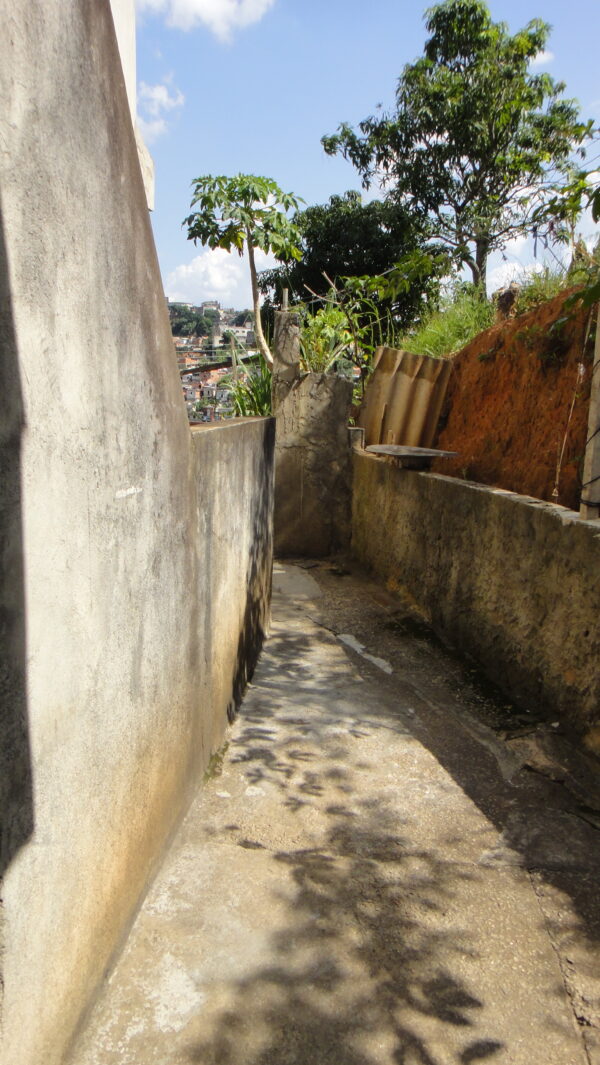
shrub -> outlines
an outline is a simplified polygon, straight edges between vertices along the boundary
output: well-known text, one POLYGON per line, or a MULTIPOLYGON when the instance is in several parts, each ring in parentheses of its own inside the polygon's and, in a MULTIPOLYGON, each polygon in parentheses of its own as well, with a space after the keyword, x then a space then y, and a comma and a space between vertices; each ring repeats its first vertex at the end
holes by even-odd
POLYGON ((260 353, 258 367, 247 370, 245 380, 239 380, 233 383, 231 389, 234 408, 236 417, 266 416, 271 415, 271 373, 264 356, 260 353))
POLYGON ((316 314, 304 316, 300 337, 301 357, 302 370, 326 374, 340 356, 349 350, 353 339, 348 327, 347 315, 340 306, 326 305, 318 310, 316 314))

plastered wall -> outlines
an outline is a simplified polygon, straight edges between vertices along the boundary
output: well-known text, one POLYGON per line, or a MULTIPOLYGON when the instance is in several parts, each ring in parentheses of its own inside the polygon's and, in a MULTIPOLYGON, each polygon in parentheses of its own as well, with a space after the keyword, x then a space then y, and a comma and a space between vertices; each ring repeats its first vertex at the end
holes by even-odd
POLYGON ((266 624, 270 583, 273 422, 261 419, 192 434, 187 422, 123 77, 108 0, 39 0, 23 6, 0 0, 0 377, 4 401, 0 415, 0 556, 3 568, 0 595, 0 816, 1 842, 0 973, 3 985, 1 1065, 58 1065, 76 1026, 123 936, 152 870, 223 734, 256 656, 266 624))
POLYGON ((392 586, 407 593, 444 639, 482 665, 490 677, 516 699, 566 721, 585 738, 591 749, 600 749, 600 522, 582 521, 575 512, 526 497, 439 475, 399 469, 386 461, 354 451, 353 550, 357 557, 392 586))

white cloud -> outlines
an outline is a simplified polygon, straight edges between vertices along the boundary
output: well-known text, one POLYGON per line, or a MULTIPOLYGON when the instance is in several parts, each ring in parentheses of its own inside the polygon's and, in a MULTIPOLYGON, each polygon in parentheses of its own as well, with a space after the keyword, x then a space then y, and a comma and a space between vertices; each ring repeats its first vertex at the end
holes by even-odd
POLYGON ((144 119, 139 113, 137 119, 137 124, 146 145, 151 145, 161 136, 165 133, 168 127, 165 119, 160 118, 149 120, 144 119))
POLYGON ((141 81, 138 92, 138 99, 141 105, 147 112, 150 116, 158 116, 163 112, 167 112, 180 107, 183 105, 185 98, 177 88, 172 96, 167 84, 164 80, 163 83, 159 83, 154 85, 149 85, 141 81))
POLYGON ((542 50, 535 55, 531 60, 529 65, 532 67, 538 67, 550 64, 555 59, 554 53, 548 50, 542 50))
POLYGON ((506 256, 512 256, 518 259, 523 254, 527 247, 530 237, 525 234, 520 234, 508 241, 504 249, 506 256))
MULTIPOLYGON (((209 299, 217 299, 225 306, 231 306, 241 309, 251 306, 251 290, 249 270, 247 259, 221 249, 206 249, 194 257, 189 263, 180 265, 167 276, 165 288, 166 295, 173 301, 189 302, 196 304, 209 299)), ((258 270, 269 268, 277 264, 272 257, 257 249, 255 253, 256 265, 258 270)))
POLYGON ((156 13, 165 12, 167 24, 188 32, 200 24, 206 25, 221 41, 229 41, 234 31, 242 29, 260 20, 273 5, 276 0, 137 0, 138 10, 148 10, 156 13))
POLYGON ((538 262, 533 263, 526 268, 517 263, 506 261, 502 261, 499 265, 488 271, 487 280, 487 290, 490 295, 498 290, 507 286, 512 282, 523 283, 525 277, 531 274, 539 272, 543 269, 542 264, 538 262))
POLYGON ((138 125, 146 143, 151 144, 160 136, 165 133, 168 127, 165 115, 182 107, 185 101, 184 95, 176 88, 171 92, 168 86, 172 78, 168 77, 153 86, 141 81, 138 91, 138 125))
MULTIPOLYGON (((490 294, 514 281, 522 283, 524 276, 532 272, 537 272, 543 268, 542 263, 539 259, 534 259, 534 242, 530 235, 521 234, 508 241, 502 253, 496 252, 491 255, 488 263, 487 282, 487 290, 490 294)), ((543 248, 539 247, 538 254, 543 254, 543 248)))

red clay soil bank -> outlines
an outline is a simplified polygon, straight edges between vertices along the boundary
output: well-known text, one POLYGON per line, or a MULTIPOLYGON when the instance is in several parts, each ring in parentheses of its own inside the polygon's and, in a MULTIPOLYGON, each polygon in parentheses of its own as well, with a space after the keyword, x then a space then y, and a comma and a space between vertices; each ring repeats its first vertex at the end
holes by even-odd
POLYGON ((594 338, 593 322, 585 345, 590 310, 570 311, 563 306, 569 293, 563 293, 526 314, 491 327, 473 340, 452 359, 454 363, 436 447, 459 452, 456 459, 436 462, 436 471, 551 501, 555 482, 558 456, 567 433, 559 481, 558 503, 576 510, 579 506, 582 462, 586 438, 594 338), (574 399, 570 423, 569 413, 574 399))

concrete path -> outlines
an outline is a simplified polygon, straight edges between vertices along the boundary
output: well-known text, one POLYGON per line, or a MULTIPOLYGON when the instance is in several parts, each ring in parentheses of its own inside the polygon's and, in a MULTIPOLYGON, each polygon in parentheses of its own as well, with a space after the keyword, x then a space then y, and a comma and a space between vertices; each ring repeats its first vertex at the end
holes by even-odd
POLYGON ((77 1047, 70 1065, 463 1065, 488 1061, 501 1065, 586 1065, 600 1061, 598 1017, 597 829, 577 815, 573 803, 554 782, 524 769, 524 762, 473 712, 472 699, 443 654, 398 623, 398 604, 380 588, 325 563, 312 569, 276 566, 273 631, 225 751, 195 801, 142 908, 122 956, 77 1047))

